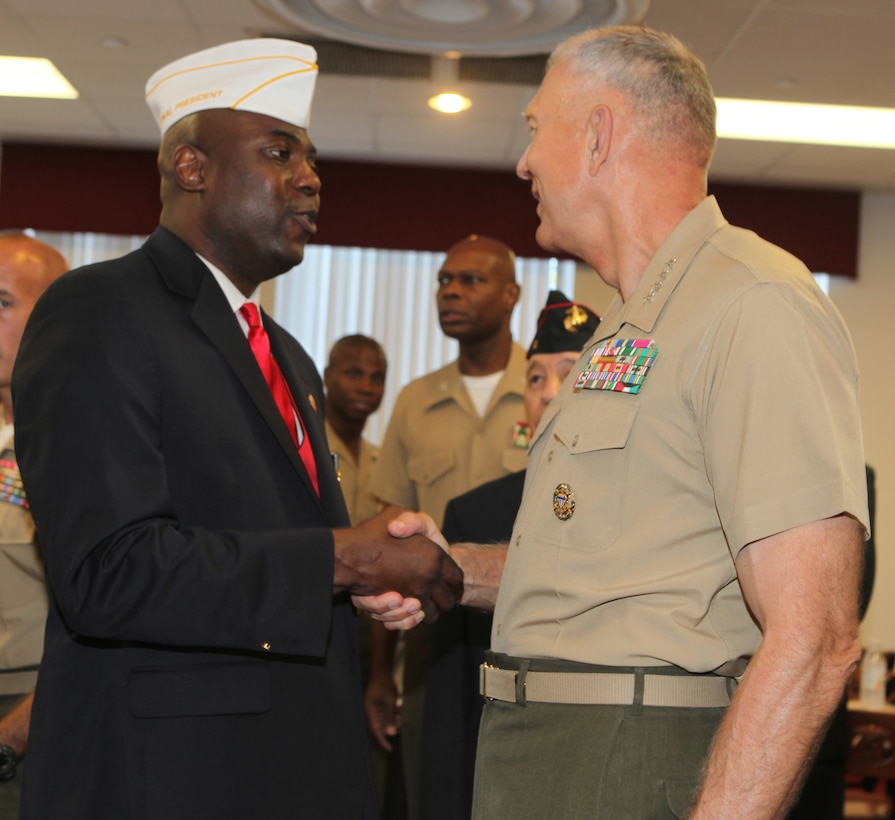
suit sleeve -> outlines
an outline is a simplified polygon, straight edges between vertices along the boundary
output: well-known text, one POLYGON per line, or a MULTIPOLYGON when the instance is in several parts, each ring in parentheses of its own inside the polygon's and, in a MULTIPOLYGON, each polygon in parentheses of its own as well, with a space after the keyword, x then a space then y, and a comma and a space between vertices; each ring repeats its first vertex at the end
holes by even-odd
POLYGON ((26 329, 14 378, 18 456, 46 556, 48 583, 67 627, 81 636, 116 641, 140 641, 158 645, 250 649, 318 656, 325 654, 332 612, 333 535, 328 527, 289 528, 273 513, 265 526, 246 495, 254 485, 269 482, 264 463, 251 462, 252 432, 243 430, 235 407, 231 419, 220 406, 216 415, 226 419, 219 431, 201 418, 217 403, 227 403, 229 394, 210 383, 187 398, 193 368, 198 378, 220 366, 209 344, 196 362, 184 348, 176 379, 167 377, 173 363, 161 355, 152 335, 154 322, 140 315, 122 286, 105 288, 79 272, 62 277, 39 302, 26 329), (216 433, 229 434, 228 424, 242 434, 245 452, 211 454, 216 433), (213 527, 216 509, 226 521, 247 526, 213 527))
POLYGON ((444 523, 442 529, 442 533, 449 544, 457 543, 463 541, 469 540, 463 534, 462 517, 458 508, 458 501, 455 499, 448 502, 445 509, 444 516, 444 523))

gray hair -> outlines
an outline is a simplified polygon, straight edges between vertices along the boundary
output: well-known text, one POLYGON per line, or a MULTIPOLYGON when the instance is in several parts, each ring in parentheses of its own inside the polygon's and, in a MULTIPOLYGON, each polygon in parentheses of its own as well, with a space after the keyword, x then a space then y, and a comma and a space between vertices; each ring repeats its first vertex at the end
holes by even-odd
POLYGON ((704 167, 708 166, 717 141, 715 99, 704 64, 674 36, 639 26, 621 26, 588 30, 559 44, 549 58, 547 69, 560 62, 569 64, 575 72, 606 83, 621 93, 642 119, 640 128, 659 138, 669 138, 688 144, 694 152, 694 160, 704 167))

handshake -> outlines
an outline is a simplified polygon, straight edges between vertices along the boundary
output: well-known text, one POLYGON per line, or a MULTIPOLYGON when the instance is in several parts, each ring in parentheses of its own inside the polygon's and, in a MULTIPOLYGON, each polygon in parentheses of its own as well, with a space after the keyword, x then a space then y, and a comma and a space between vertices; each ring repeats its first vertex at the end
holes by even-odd
POLYGON ((334 530, 335 567, 334 572, 334 592, 350 591, 355 606, 368 612, 388 629, 409 629, 425 620, 432 621, 461 601, 464 591, 464 572, 452 557, 446 541, 429 516, 423 513, 413 513, 396 506, 390 506, 356 527, 334 530))

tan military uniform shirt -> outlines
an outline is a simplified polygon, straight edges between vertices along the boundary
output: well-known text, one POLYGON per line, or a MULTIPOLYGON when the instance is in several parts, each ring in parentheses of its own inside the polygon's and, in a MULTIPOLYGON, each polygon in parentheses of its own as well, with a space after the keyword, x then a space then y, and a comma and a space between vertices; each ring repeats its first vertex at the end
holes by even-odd
MULTIPOLYGON (((7 500, 0 500, 0 695, 22 694, 33 690, 37 677, 37 669, 42 653, 44 632, 48 606, 43 564, 35 544, 35 529, 31 514, 27 508, 7 500)), ((0 445, 4 479, 9 478, 10 463, 15 463, 11 440, 4 445, 0 445)))
POLYGON ((745 607, 733 560, 746 544, 785 530, 846 511, 867 525, 866 479, 857 396, 857 368, 851 339, 840 315, 799 261, 749 232, 728 226, 712 197, 695 208, 663 244, 629 301, 615 300, 556 400, 547 409, 532 445, 522 506, 511 541, 495 613, 491 644, 496 651, 524 657, 545 657, 621 666, 677 665, 693 672, 719 671, 737 674, 759 645, 760 633, 745 607), (658 351, 638 393, 573 388, 599 343, 611 339, 652 340, 658 351), (570 506, 562 496, 574 495, 574 512, 563 520, 570 506))
POLYGON ((508 365, 492 396, 484 417, 479 417, 464 386, 458 363, 454 362, 407 385, 398 396, 382 446, 380 460, 374 477, 376 494, 383 500, 426 512, 440 525, 448 501, 473 487, 525 467, 527 449, 513 444, 513 426, 526 418, 523 403, 526 364, 525 351, 514 343, 508 365))
POLYGON ((327 440, 331 451, 338 457, 337 466, 340 484, 345 500, 352 526, 356 525, 379 512, 383 506, 372 493, 372 478, 379 456, 379 449, 365 439, 361 437, 359 462, 355 463, 347 447, 327 420, 325 424, 327 440))

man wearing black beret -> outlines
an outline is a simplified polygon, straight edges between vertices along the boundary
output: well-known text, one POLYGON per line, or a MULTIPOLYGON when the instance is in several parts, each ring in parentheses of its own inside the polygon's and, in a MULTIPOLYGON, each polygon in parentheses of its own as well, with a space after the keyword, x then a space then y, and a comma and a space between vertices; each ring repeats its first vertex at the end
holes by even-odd
MULTIPOLYGON (((427 695, 423 726, 421 809, 426 820, 466 820, 471 812, 475 755, 482 701, 478 688, 479 667, 490 644, 492 613, 458 606, 433 625, 426 679, 427 695)), ((524 399, 528 435, 534 432, 546 407, 577 360, 580 351, 599 326, 600 318, 591 308, 571 300, 560 291, 551 291, 539 316, 536 333, 528 350, 524 399)), ((502 544, 509 540, 522 496, 525 469, 484 484, 448 502, 445 512, 443 532, 449 543, 465 542, 502 544)))

